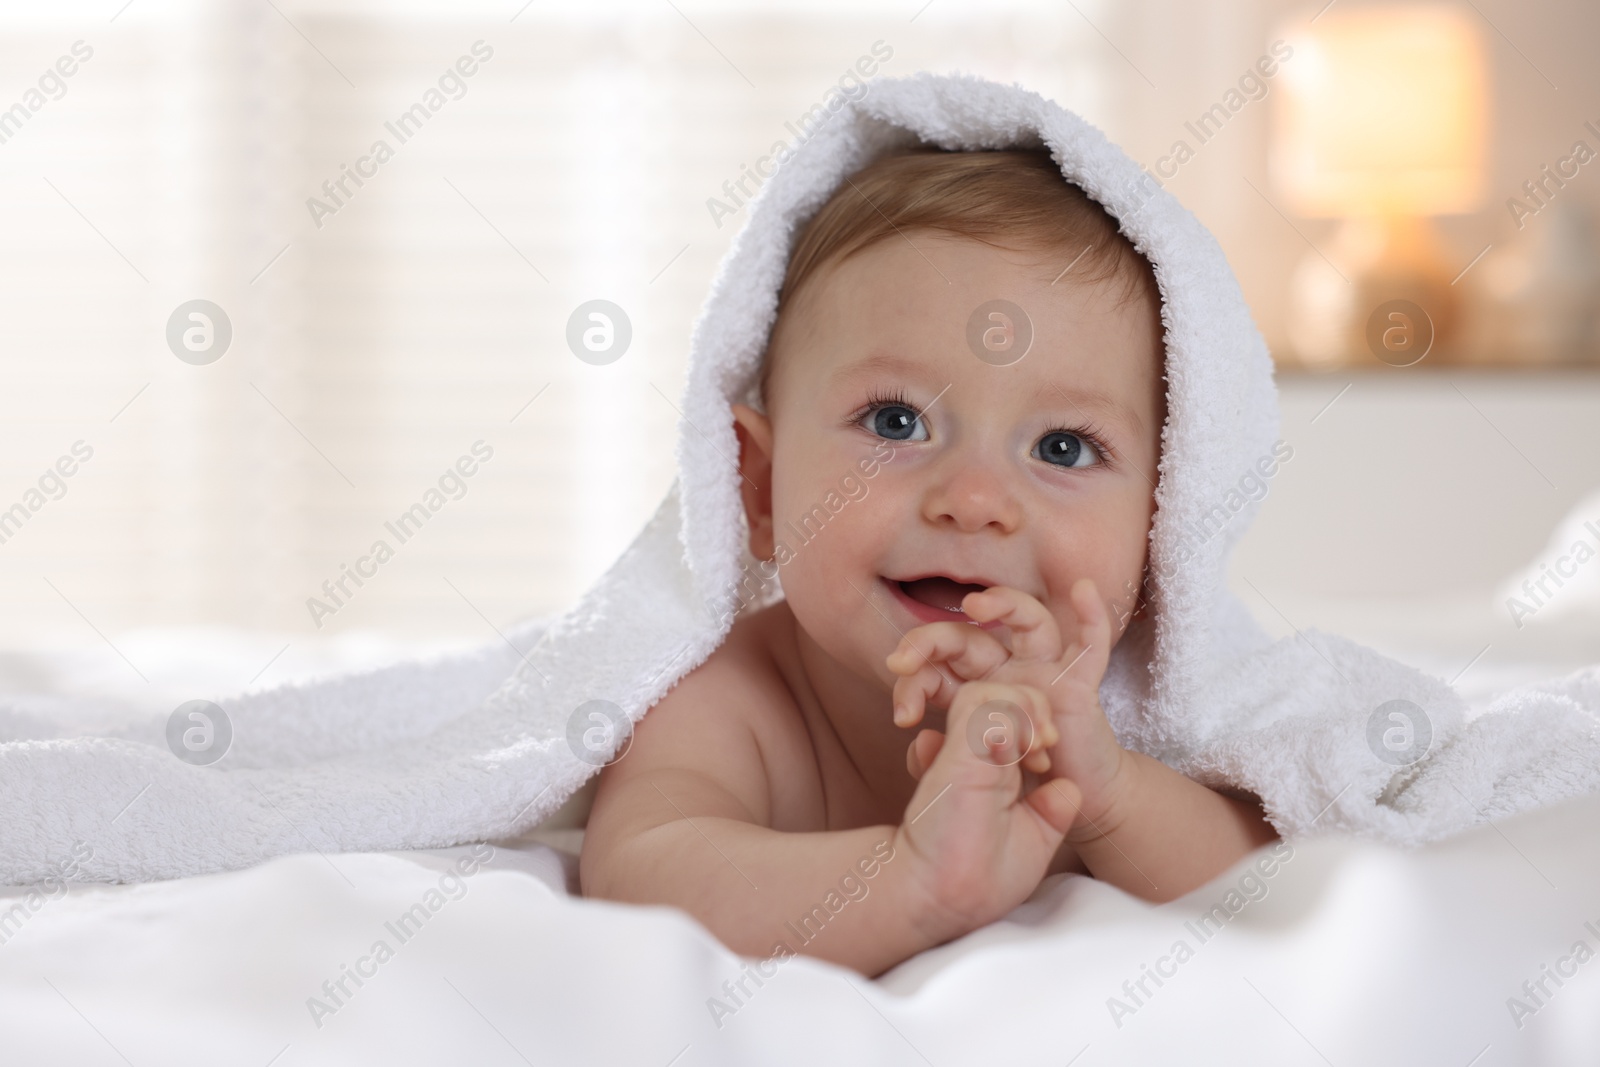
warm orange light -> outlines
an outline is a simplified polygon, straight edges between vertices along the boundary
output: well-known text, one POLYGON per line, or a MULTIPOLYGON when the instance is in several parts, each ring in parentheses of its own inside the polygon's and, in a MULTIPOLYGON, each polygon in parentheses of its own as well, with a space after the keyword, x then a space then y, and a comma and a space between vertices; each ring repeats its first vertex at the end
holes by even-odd
POLYGON ((1431 215, 1471 212, 1483 197, 1487 84, 1483 38, 1471 15, 1445 5, 1330 9, 1307 29, 1290 38, 1294 57, 1284 64, 1271 173, 1297 212, 1306 216, 1431 215))

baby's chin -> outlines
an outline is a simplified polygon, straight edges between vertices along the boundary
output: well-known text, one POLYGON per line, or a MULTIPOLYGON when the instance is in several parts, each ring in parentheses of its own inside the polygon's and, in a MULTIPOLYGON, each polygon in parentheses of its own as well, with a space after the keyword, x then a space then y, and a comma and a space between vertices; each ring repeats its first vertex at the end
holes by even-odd
POLYGON ((880 590, 871 590, 859 579, 851 579, 857 587, 875 597, 875 602, 866 601, 845 584, 843 588, 853 603, 830 597, 812 598, 805 589, 786 589, 784 604, 792 618, 797 637, 825 655, 833 666, 865 679, 871 678, 891 688, 895 678, 884 662, 909 628, 902 624, 891 624, 892 606, 886 602, 887 594, 880 590))

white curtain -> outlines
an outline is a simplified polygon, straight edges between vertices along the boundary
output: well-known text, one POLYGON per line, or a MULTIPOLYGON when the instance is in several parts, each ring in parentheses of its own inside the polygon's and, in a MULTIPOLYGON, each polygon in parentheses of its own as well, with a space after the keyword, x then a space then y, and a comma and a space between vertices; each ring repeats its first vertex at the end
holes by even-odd
POLYGON ((111 3, 0 9, 0 107, 10 107, 80 41, 93 53, 0 146, 0 509, 20 502, 28 514, 0 545, 0 642, 69 641, 95 646, 137 627, 224 624, 277 631, 298 642, 369 628, 428 637, 487 637, 519 616, 564 608, 630 540, 672 481, 678 398, 692 320, 744 211, 718 224, 706 206, 875 44, 893 51, 875 76, 956 68, 1029 85, 1114 128, 1127 69, 1107 40, 1133 40, 1126 16, 1108 4, 843 4, 387 5, 281 0, 111 3), (577 360, 564 341, 568 315, 591 298, 616 302, 633 323, 628 353, 604 367, 577 360), (181 361, 167 346, 167 318, 194 298, 220 305, 233 327, 228 351, 206 366, 181 361), (384 526, 417 503, 481 440, 494 454, 403 544, 384 526), (80 439, 94 450, 59 497, 27 509, 27 491, 80 439), (325 591, 381 539, 395 551, 360 587, 347 578, 337 606, 325 591), (440 106, 402 142, 387 127, 433 90, 440 106), (313 622, 308 597, 337 609, 313 622), (393 158, 363 163, 382 139, 393 158))

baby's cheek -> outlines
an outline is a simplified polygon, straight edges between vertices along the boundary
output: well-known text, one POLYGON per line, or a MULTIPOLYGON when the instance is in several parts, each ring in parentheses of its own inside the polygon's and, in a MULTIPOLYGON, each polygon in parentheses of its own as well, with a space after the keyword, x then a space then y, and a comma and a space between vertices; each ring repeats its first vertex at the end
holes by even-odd
POLYGON ((799 627, 835 660, 853 660, 862 652, 864 623, 858 613, 872 610, 851 583, 870 596, 873 591, 864 586, 862 579, 846 573, 838 562, 826 559, 820 545, 815 543, 799 548, 789 566, 782 570, 785 597, 799 627))
POLYGON ((836 517, 821 525, 813 513, 803 523, 799 517, 789 521, 779 520, 776 537, 780 559, 787 550, 788 561, 782 568, 784 588, 791 601, 822 610, 853 598, 860 601, 860 596, 851 586, 863 587, 863 579, 859 573, 861 566, 847 525, 836 517))
POLYGON ((1059 625, 1064 644, 1076 640, 1081 624, 1071 600, 1071 590, 1080 579, 1089 578, 1094 582, 1097 594, 1106 608, 1114 637, 1123 628, 1137 601, 1139 574, 1137 569, 1130 571, 1125 560, 1097 558, 1101 555, 1084 546, 1070 556, 1059 555, 1055 558, 1073 558, 1074 566, 1059 568, 1045 580, 1050 593, 1049 610, 1059 625))
POLYGON ((879 662, 893 647, 898 636, 880 612, 888 610, 877 570, 884 538, 893 534, 865 508, 871 496, 848 502, 824 522, 816 511, 806 512, 810 519, 802 524, 799 511, 777 522, 776 538, 778 559, 789 559, 781 568, 783 588, 793 614, 809 636, 836 658, 852 661, 876 655, 879 662))

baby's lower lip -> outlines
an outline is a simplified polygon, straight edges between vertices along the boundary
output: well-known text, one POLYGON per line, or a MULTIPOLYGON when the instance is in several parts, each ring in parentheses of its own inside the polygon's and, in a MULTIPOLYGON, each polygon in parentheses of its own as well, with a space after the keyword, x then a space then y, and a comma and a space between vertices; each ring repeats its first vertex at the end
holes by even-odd
POLYGON ((941 609, 921 602, 909 596, 902 588, 899 582, 885 578, 879 578, 893 600, 921 623, 944 622, 962 622, 988 629, 994 629, 1000 627, 1002 623, 995 621, 979 623, 969 617, 962 611, 941 609))

